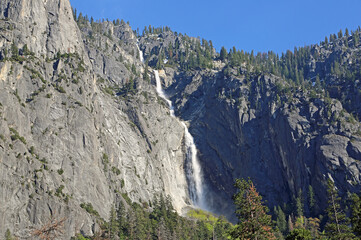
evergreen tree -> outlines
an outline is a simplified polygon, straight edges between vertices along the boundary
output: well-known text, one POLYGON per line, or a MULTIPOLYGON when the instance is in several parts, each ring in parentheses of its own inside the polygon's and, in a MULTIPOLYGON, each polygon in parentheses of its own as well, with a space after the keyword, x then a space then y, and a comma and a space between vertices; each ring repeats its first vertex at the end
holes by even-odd
POLYGON ((222 46, 220 53, 220 59, 221 61, 225 61, 227 59, 228 53, 227 55, 227 51, 224 46, 223 48, 222 46))
POLYGON ((343 37, 343 34, 341 29, 338 33, 338 37, 339 39, 343 37))
POLYGON ((313 239, 310 231, 302 228, 300 229, 294 229, 286 238, 286 240, 311 240, 313 239))
POLYGON ((13 42, 11 46, 11 52, 13 57, 17 57, 19 53, 19 50, 15 43, 13 42))
POLYGON ((315 202, 314 193, 313 189, 311 185, 309 185, 308 190, 308 207, 309 205, 310 214, 313 215, 315 210, 314 207, 315 209, 315 202))
POLYGON ((236 214, 239 220, 239 222, 231 232, 231 236, 235 239, 275 239, 271 225, 271 216, 267 214, 268 209, 262 203, 262 197, 257 193, 256 189, 251 180, 247 181, 243 179, 236 179, 235 186, 239 191, 233 197, 234 202, 236 206, 236 214))
POLYGON ((298 191, 298 195, 296 199, 296 211, 297 217, 301 217, 304 216, 303 207, 303 202, 302 191, 301 189, 298 191))
POLYGON ((289 233, 290 231, 291 233, 294 229, 294 227, 291 215, 289 215, 288 218, 287 225, 289 233))
POLYGON ((149 82, 150 80, 149 76, 148 61, 147 63, 146 61, 145 66, 143 74, 143 80, 149 82))
POLYGON ((359 196, 356 194, 352 194, 351 200, 352 198, 352 204, 351 208, 352 214, 351 219, 353 231, 355 233, 359 236, 357 237, 361 237, 361 196, 359 196))
POLYGON ((315 239, 319 239, 320 233, 319 229, 320 227, 320 220, 317 218, 308 218, 307 221, 307 228, 311 233, 312 237, 315 239))
POLYGON ((214 229, 214 235, 215 239, 227 239, 227 235, 228 236, 226 233, 230 231, 231 227, 231 224, 222 216, 220 216, 215 224, 214 229))
POLYGON ((116 235, 117 236, 119 228, 118 226, 117 219, 117 214, 115 209, 114 206, 111 207, 110 216, 108 229, 109 233, 108 232, 109 239, 115 239, 116 235))
POLYGON ((280 206, 276 207, 275 205, 274 210, 274 211, 276 218, 276 226, 278 227, 279 231, 283 233, 284 235, 287 231, 287 225, 286 216, 283 211, 281 207, 280 206))
POLYGON ((328 191, 327 189, 328 197, 328 202, 327 213, 328 219, 327 223, 325 227, 326 232, 326 236, 330 239, 351 239, 355 236, 352 233, 350 228, 348 227, 349 221, 345 214, 341 208, 340 203, 340 198, 336 189, 334 182, 329 179, 328 182, 328 191))
POLYGON ((357 32, 353 34, 353 43, 354 47, 358 46, 359 42, 359 33, 357 32))
POLYGON ((125 238, 126 228, 126 220, 127 222, 126 215, 126 211, 124 206, 121 202, 117 210, 117 225, 119 229, 118 232, 118 237, 119 235, 120 239, 124 239, 125 238))

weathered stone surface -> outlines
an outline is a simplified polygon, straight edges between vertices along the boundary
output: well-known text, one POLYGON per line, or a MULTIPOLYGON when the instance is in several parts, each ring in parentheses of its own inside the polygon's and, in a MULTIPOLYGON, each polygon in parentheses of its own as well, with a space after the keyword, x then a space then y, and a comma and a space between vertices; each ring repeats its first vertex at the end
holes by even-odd
POLYGON ((21 55, 22 62, 7 58, 0 62, 0 217, 0 237, 8 229, 21 239, 30 237, 32 229, 42 226, 52 215, 57 219, 65 218, 64 239, 68 239, 80 231, 90 236, 98 229, 96 217, 80 207, 81 203, 91 203, 101 218, 107 220, 111 206, 122 200, 122 194, 127 194, 133 202, 150 203, 156 195, 163 194, 171 197, 175 209, 181 213, 182 209, 190 204, 184 170, 184 129, 176 119, 170 116, 168 108, 159 100, 154 87, 148 82, 142 80, 141 75, 144 67, 135 54, 137 49, 135 37, 130 27, 126 24, 114 27, 112 23, 103 23, 104 31, 112 30, 113 35, 107 37, 101 32, 93 34, 93 40, 88 39, 86 34, 82 35, 73 19, 69 0, 29 1, 2 1, 0 7, 1 25, 9 24, 14 27, 0 33, 6 35, 0 38, 0 50, 3 54, 6 48, 10 53, 12 42, 20 49, 26 44, 33 55, 21 55), (119 90, 129 83, 131 78, 134 82, 134 92, 125 94, 119 90), (135 65, 135 73, 129 66, 135 65), (105 43, 112 47, 107 49, 105 43), (96 43, 102 43, 99 48, 96 43))
POLYGON ((72 9, 69 0, 36 0, 32 1, 22 0, 3 0, 0 5, 0 17, 4 22, 4 19, 9 19, 15 26, 15 31, 7 31, 3 33, 13 39, 6 39, 2 38, 1 41, 15 42, 19 46, 27 44, 28 48, 39 56, 42 55, 52 57, 59 51, 63 53, 71 52, 72 53, 77 52, 81 54, 84 53, 81 35, 77 26, 73 19, 72 9))

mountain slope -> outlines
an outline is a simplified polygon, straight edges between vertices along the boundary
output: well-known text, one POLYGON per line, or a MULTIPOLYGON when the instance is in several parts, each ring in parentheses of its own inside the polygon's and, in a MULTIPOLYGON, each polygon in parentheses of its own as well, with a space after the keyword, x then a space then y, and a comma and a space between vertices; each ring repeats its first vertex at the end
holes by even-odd
POLYGON ((168 104, 155 92, 155 81, 152 70, 157 68, 168 95, 174 104, 176 115, 189 123, 189 129, 194 137, 202 167, 208 210, 234 218, 231 197, 234 193, 233 183, 235 178, 251 178, 270 206, 287 204, 291 205, 300 190, 305 200, 310 186, 314 189, 317 205, 314 209, 305 201, 307 216, 322 214, 325 206, 327 180, 332 179, 342 195, 361 191, 361 132, 359 120, 360 114, 360 57, 359 30, 348 36, 333 37, 332 41, 287 52, 280 57, 273 53, 255 55, 234 49, 217 53, 210 42, 170 31, 168 27, 146 29, 140 37, 123 21, 94 21, 80 15, 74 18, 68 0, 29 1, 21 0, 11 1, 5 0, 0 3, 0 90, 0 236, 8 229, 20 238, 30 237, 32 230, 45 224, 48 218, 65 219, 65 239, 80 233, 90 236, 99 230, 99 219, 109 220, 112 206, 131 201, 141 204, 148 210, 157 195, 169 195, 174 208, 181 213, 191 206, 185 168, 186 151, 183 125, 169 114, 168 104), (140 61, 143 53, 146 61, 140 61))
MULTIPOLYGON (((87 212, 81 205, 89 202, 101 218, 108 219, 111 207, 128 197, 135 202, 148 204, 159 194, 170 195, 173 205, 179 212, 190 204, 188 195, 183 163, 184 155, 183 144, 184 130, 180 123, 168 115, 168 109, 158 97, 154 87, 140 77, 144 69, 139 59, 129 53, 132 49, 137 53, 136 39, 130 27, 126 24, 114 28, 110 38, 98 33, 93 36, 98 45, 86 41, 73 18, 69 1, 1 1, 1 37, 0 88, 1 137, 0 144, 0 235, 4 236, 6 228, 21 238, 29 237, 33 228, 41 226, 52 216, 58 219, 65 217, 65 238, 69 238, 80 231, 90 236, 98 229, 97 217, 87 212), (126 62, 117 61, 121 53, 126 62), (121 46, 120 41, 128 42, 126 46, 121 46)), ((105 29, 113 25, 101 24, 105 29)))
POLYGON ((360 191, 361 147, 360 122, 353 116, 359 116, 360 68, 360 58, 359 31, 354 32, 352 36, 336 37, 329 43, 296 49, 293 53, 289 51, 280 57, 273 53, 255 55, 232 49, 224 56, 215 54, 209 42, 166 31, 159 33, 146 33, 141 40, 141 46, 150 65, 165 68, 164 83, 168 87, 167 91, 176 107, 176 113, 190 122, 190 131, 195 138, 209 191, 208 196, 212 210, 230 217, 233 212, 231 197, 235 191, 231 184, 235 178, 252 178, 260 192, 266 199, 270 207, 287 203, 292 204, 301 190, 308 215, 316 216, 323 213, 326 202, 326 188, 328 178, 333 179, 342 194, 360 191), (307 198, 310 185, 316 194, 317 209, 310 209, 307 198))

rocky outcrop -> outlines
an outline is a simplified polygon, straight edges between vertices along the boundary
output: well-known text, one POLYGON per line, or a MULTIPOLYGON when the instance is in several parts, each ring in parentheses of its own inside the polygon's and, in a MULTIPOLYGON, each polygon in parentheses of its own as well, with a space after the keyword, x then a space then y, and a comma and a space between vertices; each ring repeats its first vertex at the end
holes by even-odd
MULTIPOLYGON (((314 45, 306 61, 305 76, 316 84, 317 77, 321 78, 330 96, 321 89, 296 85, 272 74, 242 63, 239 68, 233 68, 219 59, 210 42, 163 30, 155 29, 138 39, 129 25, 124 22, 96 22, 78 17, 75 22, 69 0, 3 0, 0 6, 0 237, 8 229, 18 238, 31 238, 33 230, 46 224, 49 218, 64 220, 64 240, 80 232, 90 236, 98 231, 100 219, 108 220, 111 207, 121 202, 134 201, 148 208, 156 195, 169 195, 176 210, 181 213, 184 208, 191 205, 184 168, 185 153, 183 125, 169 114, 167 103, 157 95, 151 67, 162 68, 159 72, 162 82, 175 107, 175 114, 186 121, 197 145, 205 182, 205 194, 210 210, 234 219, 231 197, 234 193, 233 182, 235 178, 251 178, 270 206, 291 202, 301 189, 305 200, 309 186, 313 187, 318 207, 312 214, 322 213, 326 202, 325 186, 328 179, 332 179, 342 194, 361 190, 361 129, 356 116, 360 115, 359 80, 349 81, 348 74, 337 74, 338 63, 350 72, 360 66, 359 46, 352 49, 345 48, 343 39, 336 40, 327 47, 314 45), (138 48, 144 52, 146 63, 141 62, 138 48)), ((310 211, 306 202, 306 211, 310 211)))
POLYGON ((30 1, 22 0, 4 0, 0 5, 0 12, 1 24, 4 24, 4 21, 9 21, 11 28, 2 32, 3 36, 0 45, 5 45, 14 42, 19 48, 26 44, 30 51, 34 52, 38 56, 42 56, 53 57, 57 52, 66 53, 78 53, 83 56, 84 50, 80 32, 76 24, 73 19, 72 9, 69 0, 47 0, 49 1, 39 0, 30 1))
MULTIPOLYGON (((300 89, 287 97, 275 90, 279 84, 288 85, 283 80, 271 75, 257 76, 250 80, 240 77, 228 77, 218 72, 204 71, 185 74, 168 71, 167 77, 172 79, 168 92, 178 107, 175 111, 190 123, 190 131, 195 138, 206 180, 211 209, 220 214, 226 214, 231 220, 234 211, 231 198, 235 190, 231 184, 235 178, 251 178, 254 182, 270 207, 284 203, 291 203, 300 189, 307 200, 308 187, 312 186, 316 194, 317 206, 316 212, 321 214, 326 204, 326 183, 329 178, 334 180, 341 193, 360 191, 361 162, 358 153, 358 147, 361 143, 359 123, 350 121, 352 116, 345 111, 338 99, 312 98, 300 89)), ((310 210, 306 201, 306 211, 310 210)))
POLYGON ((73 18, 69 1, 19 1, 2 1, 0 5, 1 25, 6 28, 1 31, 0 48, 2 59, 0 63, 0 174, 0 237, 8 229, 19 238, 30 238, 33 230, 42 226, 52 217, 59 220, 65 219, 63 239, 67 239, 79 232, 90 235, 99 230, 98 218, 108 219, 111 207, 128 198, 143 205, 150 205, 156 195, 169 195, 175 208, 179 212, 190 204, 184 170, 184 130, 178 121, 169 116, 167 106, 159 99, 153 86, 142 79, 143 65, 132 51, 137 49, 135 36, 128 25, 115 26, 108 22, 99 24, 111 35, 105 36, 102 31, 92 33, 92 40, 88 39, 89 35, 83 30, 83 37, 73 18))

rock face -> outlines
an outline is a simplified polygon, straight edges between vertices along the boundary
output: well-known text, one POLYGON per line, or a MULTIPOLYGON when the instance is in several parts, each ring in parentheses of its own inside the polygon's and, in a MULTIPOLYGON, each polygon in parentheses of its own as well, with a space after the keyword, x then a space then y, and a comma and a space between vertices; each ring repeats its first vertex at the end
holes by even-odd
POLYGON ((20 47, 24 44, 27 44, 28 48, 38 56, 42 55, 50 57, 53 57, 58 51, 62 53, 72 53, 77 52, 82 55, 83 51, 83 47, 81 35, 77 26, 73 19, 72 9, 69 0, 36 0, 32 1, 20 0, 4 0, 0 6, 0 19, 10 20, 10 22, 13 26, 14 30, 2 32, 7 36, 1 39, 2 45, 5 45, 4 40, 11 43, 12 41, 20 47), (15 35, 18 37, 12 39, 10 38, 15 35))
MULTIPOLYGON (((305 59, 306 71, 305 78, 313 80, 313 86, 317 77, 321 78, 330 96, 320 95, 316 96, 312 88, 299 87, 289 92, 290 82, 269 73, 250 74, 249 66, 242 65, 239 69, 227 67, 220 61, 213 61, 213 67, 209 70, 201 69, 183 70, 182 64, 165 67, 164 85, 168 86, 167 91, 176 107, 176 114, 190 123, 190 131, 195 138, 203 168, 205 179, 210 208, 215 212, 226 215, 232 220, 234 210, 230 199, 236 190, 231 186, 235 178, 250 178, 255 182, 258 189, 271 207, 285 203, 292 203, 300 190, 306 200, 310 185, 316 194, 317 209, 312 209, 313 214, 322 214, 326 204, 326 185, 328 179, 332 179, 342 194, 360 191, 361 163, 358 147, 361 143, 360 124, 349 112, 359 115, 359 100, 360 89, 359 80, 347 80, 347 75, 359 76, 360 60, 360 46, 344 37, 322 46, 315 45, 310 50, 310 55, 305 59), (341 66, 347 74, 339 74, 341 66), (346 40, 354 47, 345 47, 346 40)), ((157 53, 164 58, 173 60, 168 49, 173 46, 172 54, 182 55, 193 48, 197 51, 208 45, 202 39, 202 48, 199 40, 171 33, 162 33, 155 36, 151 34, 142 37, 141 43, 148 61, 159 64, 159 57, 151 53, 157 53)), ((305 203, 306 212, 311 213, 307 201, 305 203)), ((300 50, 299 54, 305 54, 300 50)))
POLYGON ((295 195, 301 190, 305 199, 310 185, 314 190, 318 208, 313 210, 316 215, 323 211, 326 201, 325 187, 328 179, 333 179, 341 193, 361 191, 361 124, 348 112, 354 112, 360 119, 360 81, 346 81, 344 77, 335 77, 335 58, 341 66, 360 67, 360 46, 349 49, 344 47, 343 38, 334 42, 328 47, 313 46, 305 64, 308 68, 307 79, 322 78, 330 95, 313 94, 311 89, 291 88, 291 83, 270 73, 253 71, 248 65, 242 65, 237 69, 231 68, 217 56, 213 48, 197 39, 167 31, 154 31, 137 39, 127 23, 93 22, 79 17, 75 22, 69 0, 2 0, 0 6, 0 237, 8 230, 21 239, 32 238, 32 231, 46 224, 49 218, 64 219, 64 240, 80 232, 90 236, 99 230, 98 218, 108 220, 111 207, 122 201, 130 200, 148 206, 158 194, 169 195, 178 213, 191 204, 184 169, 185 152, 183 126, 169 114, 167 103, 156 95, 154 78, 151 67, 164 68, 159 71, 163 84, 175 107, 176 115, 188 122, 197 147, 204 174, 206 200, 212 211, 234 218, 231 200, 234 179, 251 177, 258 189, 271 206, 292 202, 295 195), (201 63, 199 68, 189 68, 181 60, 186 52, 192 52, 190 61, 201 63), (194 57, 205 45, 209 48, 204 58, 194 57), (147 64, 141 63, 138 48, 144 52, 147 64), (206 65, 206 60, 211 62, 211 67, 206 65))
MULTIPOLYGON (((313 211, 321 213, 326 204, 326 183, 329 178, 334 180, 342 194, 360 191, 361 163, 358 149, 361 142, 359 134, 359 123, 352 123, 347 120, 351 115, 343 116, 344 110, 341 103, 334 98, 328 104, 325 100, 308 98, 302 93, 296 93, 291 97, 292 101, 277 100, 276 85, 284 81, 272 75, 265 75, 257 77, 249 85, 245 78, 225 77, 222 73, 206 72, 194 72, 187 75, 170 73, 168 78, 173 78, 173 83, 168 89, 169 94, 173 94, 172 98, 178 108, 176 112, 191 123, 190 130, 195 138, 207 183, 211 209, 216 212, 227 215, 231 219, 234 210, 230 200, 235 190, 230 183, 236 178, 251 178, 256 184, 257 188, 267 201, 270 207, 283 203, 292 202, 298 191, 302 190, 304 199, 307 199, 308 187, 312 186, 316 194, 316 200, 319 207, 313 211), (183 95, 189 96, 184 99, 183 95)), ((309 211, 307 203, 305 211, 309 211)))
POLYGON ((94 32, 90 41, 85 28, 83 36, 73 18, 69 0, 30 1, 18 0, 14 1, 2 1, 0 5, 1 26, 0 101, 0 236, 4 236, 6 228, 21 239, 30 238, 33 230, 45 224, 52 217, 59 220, 65 217, 64 240, 80 232, 91 235, 99 229, 97 222, 98 216, 107 220, 111 207, 128 198, 136 202, 148 205, 157 194, 169 195, 176 210, 180 212, 185 206, 190 205, 184 171, 184 129, 175 119, 169 116, 167 107, 157 96, 154 86, 140 77, 144 66, 131 51, 137 49, 135 36, 127 24, 116 26, 110 23, 99 24, 100 31, 111 29, 111 34, 105 37, 102 32, 94 32), (90 214, 84 207, 88 202, 98 214, 90 214))

